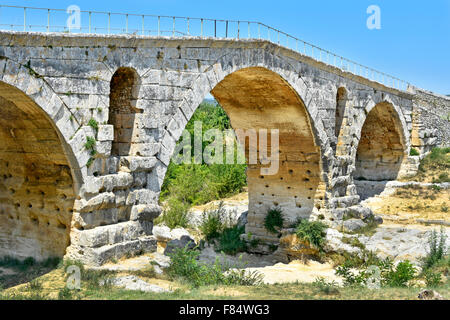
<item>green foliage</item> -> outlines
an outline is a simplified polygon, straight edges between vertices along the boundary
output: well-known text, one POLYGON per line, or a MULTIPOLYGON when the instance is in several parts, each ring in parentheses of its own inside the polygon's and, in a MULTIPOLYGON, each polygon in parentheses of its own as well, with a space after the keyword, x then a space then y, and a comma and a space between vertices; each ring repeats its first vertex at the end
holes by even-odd
POLYGON ((223 207, 223 202, 220 202, 218 207, 216 209, 203 212, 202 221, 199 227, 199 229, 205 237, 206 240, 209 241, 218 238, 225 227, 224 223, 225 215, 225 211, 223 207))
MULTIPOLYGON (((203 204, 208 202, 233 195, 243 191, 243 189, 246 185, 246 164, 209 164, 203 163, 199 164, 193 163, 183 163, 178 165, 171 160, 161 190, 160 201, 167 201, 171 198, 174 198, 188 206, 203 204)), ((230 122, 225 112, 220 106, 206 103, 202 103, 197 109, 186 126, 186 130, 191 134, 191 150, 194 150, 194 121, 201 121, 203 133, 210 129, 216 129, 223 130, 232 128, 230 122)), ((203 141, 202 151, 212 141, 203 141)), ((182 137, 178 143, 179 145, 182 141, 182 137)))
POLYGON ((98 123, 95 119, 91 118, 88 123, 89 126, 93 128, 97 133, 98 131, 98 123))
POLYGON ((216 248, 217 251, 223 252, 227 254, 235 255, 236 253, 245 251, 247 247, 245 242, 240 238, 241 234, 245 233, 245 226, 235 226, 233 227, 225 228, 221 234, 220 234, 218 246, 216 248))
POLYGON ((439 272, 434 272, 428 269, 429 270, 424 271, 423 275, 427 286, 432 287, 436 287, 441 284, 441 273, 439 272))
POLYGON ((444 260, 447 249, 446 246, 446 241, 447 237, 442 227, 439 234, 434 230, 432 230, 428 239, 429 251, 427 255, 424 259, 423 264, 424 269, 428 269, 432 267, 441 261, 444 260))
POLYGON ((163 223, 168 227, 172 229, 178 227, 184 228, 188 227, 188 218, 189 210, 190 206, 187 204, 174 197, 169 199, 167 202, 167 209, 155 220, 155 224, 163 223))
POLYGON ((326 235, 325 231, 327 228, 327 226, 321 222, 317 221, 309 221, 306 219, 302 219, 299 223, 296 229, 296 234, 299 239, 303 241, 307 241, 311 246, 319 250, 322 250, 323 245, 325 241, 325 237, 326 235))
POLYGON ((284 218, 282 214, 282 210, 280 208, 276 207, 277 208, 270 209, 267 214, 264 220, 264 225, 266 230, 271 233, 279 233, 280 230, 283 226, 284 222, 284 218))
POLYGON ((410 151, 410 156, 419 156, 420 154, 415 148, 411 148, 410 151))
POLYGON ((70 289, 66 287, 63 287, 65 288, 59 290, 58 295, 58 299, 61 300, 72 300, 73 298, 73 290, 70 289))
POLYGON ((385 281, 385 285, 392 287, 406 287, 408 282, 409 281, 415 278, 417 270, 408 260, 398 263, 396 268, 387 273, 383 280, 385 281))
POLYGON ((223 202, 220 202, 218 207, 213 210, 203 212, 203 218, 201 223, 199 229, 205 237, 205 238, 209 243, 213 240, 217 240, 215 243, 215 250, 221 252, 234 255, 235 254, 246 250, 246 242, 240 239, 241 234, 245 233, 245 227, 243 226, 239 227, 232 224, 231 217, 229 217, 223 207, 223 202))
POLYGON ((179 248, 170 254, 171 260, 171 264, 167 270, 169 277, 173 279, 179 278, 185 281, 194 287, 209 285, 256 285, 261 283, 262 277, 257 273, 250 273, 237 270, 230 270, 231 266, 225 266, 220 264, 218 259, 212 264, 203 263, 198 261, 199 251, 195 250, 189 250, 186 248, 179 248))
POLYGON ((449 155, 450 151, 450 147, 446 148, 433 148, 431 152, 425 157, 421 161, 418 169, 422 172, 429 170, 442 170, 444 171, 450 169, 450 160, 449 155))
POLYGON ((409 281, 415 278, 417 274, 417 270, 408 260, 399 262, 395 268, 393 262, 389 257, 383 260, 378 260, 376 264, 364 267, 357 270, 351 270, 351 265, 346 262, 342 265, 336 268, 336 274, 344 278, 344 284, 347 286, 366 286, 370 283, 376 283, 380 285, 380 287, 406 287, 409 281))
POLYGON ((96 143, 96 141, 94 137, 87 136, 86 139, 86 141, 84 145, 85 149, 90 150, 94 150, 96 143))
POLYGON ((317 277, 313 283, 313 286, 317 288, 320 292, 330 295, 339 294, 338 284, 334 281, 327 282, 325 278, 321 277, 317 277))

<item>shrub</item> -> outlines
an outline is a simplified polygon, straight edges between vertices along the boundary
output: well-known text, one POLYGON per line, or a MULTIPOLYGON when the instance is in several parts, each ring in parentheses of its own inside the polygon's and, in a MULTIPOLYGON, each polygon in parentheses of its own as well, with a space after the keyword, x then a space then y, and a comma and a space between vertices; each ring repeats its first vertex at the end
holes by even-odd
POLYGON ((324 293, 328 295, 335 294, 339 294, 338 284, 334 281, 327 282, 325 278, 321 277, 317 277, 313 283, 313 286, 317 288, 319 291, 324 293))
POLYGON ((398 263, 395 269, 392 259, 387 258, 383 260, 378 260, 377 264, 364 267, 356 271, 352 271, 350 265, 346 261, 343 265, 336 267, 336 274, 344 278, 344 284, 347 286, 366 286, 370 283, 374 282, 380 286, 397 287, 403 287, 407 286, 408 282, 416 277, 416 268, 407 260, 398 263))
POLYGON ((445 233, 443 228, 441 228, 439 236, 435 230, 432 230, 428 239, 429 251, 423 262, 425 267, 423 268, 428 269, 432 267, 440 261, 444 259, 447 250, 446 245, 446 241, 447 237, 445 233))
POLYGON ((217 258, 214 264, 210 264, 199 262, 198 259, 200 252, 196 250, 189 250, 185 247, 176 249, 173 253, 170 254, 171 260, 171 264, 167 269, 167 273, 172 279, 176 278, 180 278, 195 287, 206 285, 258 285, 261 281, 262 277, 256 272, 250 273, 238 270, 230 270, 231 266, 222 266, 217 258))
POLYGON ((205 237, 208 242, 219 237, 221 232, 223 231, 225 227, 223 221, 225 217, 225 211, 223 207, 223 202, 220 203, 216 210, 204 211, 202 217, 202 221, 199 227, 199 229, 205 237))
POLYGON ((306 219, 302 219, 298 225, 296 230, 296 234, 299 239, 307 242, 313 247, 321 251, 324 243, 326 234, 325 231, 327 228, 327 226, 321 222, 315 221, 309 221, 306 219))
POLYGON ((415 278, 417 270, 408 260, 397 263, 397 267, 393 270, 388 271, 384 277, 385 285, 392 287, 406 287, 408 282, 409 281, 415 278))
POLYGON ((284 219, 280 208, 274 208, 269 210, 264 220, 264 225, 266 230, 271 233, 278 233, 280 228, 282 228, 284 223, 284 219))
POLYGON ((433 272, 430 270, 426 270, 424 273, 424 278, 427 286, 432 287, 437 287, 441 282, 441 273, 439 272, 433 272))
POLYGON ((245 251, 247 248, 245 242, 240 238, 241 234, 245 233, 245 226, 233 226, 235 227, 225 228, 221 234, 220 234, 218 246, 217 246, 216 250, 228 254, 235 255, 236 253, 245 251))
POLYGON ((98 131, 98 123, 95 119, 91 118, 88 123, 89 126, 93 128, 97 133, 98 131))
POLYGON ((411 148, 410 151, 410 156, 419 156, 420 154, 415 148, 411 148))
POLYGON ((155 223, 164 223, 168 227, 172 229, 177 227, 181 227, 186 228, 188 225, 188 220, 189 208, 190 206, 175 198, 170 198, 168 202, 168 207, 156 220, 155 218, 155 223))
MULTIPOLYGON (((161 192, 161 200, 163 201, 171 197, 175 197, 184 202, 191 205, 202 204, 214 200, 226 197, 243 191, 243 187, 246 185, 246 164, 181 164, 178 165, 171 161, 168 168, 161 192)), ((218 105, 202 103, 197 109, 186 126, 186 130, 191 134, 191 150, 194 150, 194 121, 201 121, 203 133, 210 129, 217 129, 222 130, 231 128, 230 122, 224 110, 218 105)), ((208 145, 211 141, 203 141, 202 150, 208 145)), ((237 148, 235 143, 235 155, 237 148)), ((224 151, 224 158, 226 154, 224 151)), ((183 140, 181 139, 178 144, 183 140)))

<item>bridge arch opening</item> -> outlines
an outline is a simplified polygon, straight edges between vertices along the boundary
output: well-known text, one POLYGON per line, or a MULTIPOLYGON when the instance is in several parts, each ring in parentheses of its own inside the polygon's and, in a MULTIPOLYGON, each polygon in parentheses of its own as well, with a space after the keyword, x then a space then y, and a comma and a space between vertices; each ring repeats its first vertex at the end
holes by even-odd
POLYGON ((135 117, 135 113, 141 113, 141 110, 136 108, 136 103, 138 98, 141 81, 139 75, 133 68, 125 67, 121 67, 113 74, 110 84, 110 96, 109 117, 108 124, 114 125, 114 137, 111 154, 118 156, 136 155, 132 147, 137 138, 135 127, 136 126, 135 117))
POLYGON ((47 115, 36 103, 21 91, 8 84, 0 82, 0 241, 0 257, 9 256, 21 259, 32 257, 39 261, 51 257, 62 257, 67 247, 70 243, 70 231, 75 194, 75 190, 80 182, 73 178, 72 172, 75 168, 68 163, 73 159, 73 155, 68 153, 70 148, 66 145, 64 139, 47 115))
MULTIPOLYGON (((236 133, 239 129, 246 133, 253 129, 256 134, 257 146, 257 163, 249 163, 249 144, 250 138, 237 135, 240 143, 245 146, 245 154, 247 161, 247 179, 249 203, 246 231, 267 240, 277 240, 275 235, 268 233, 264 227, 264 220, 269 210, 274 207, 281 207, 287 225, 301 218, 309 217, 318 201, 323 201, 323 196, 318 189, 321 181, 320 148, 316 145, 314 135, 307 110, 302 100, 297 93, 279 74, 262 67, 250 67, 235 71, 224 78, 212 89, 211 93, 229 117, 231 125, 236 133), (261 135, 266 129, 270 134, 271 128, 279 131, 279 161, 277 171, 273 174, 263 174, 260 168, 268 168, 259 160, 262 151, 259 146, 261 135)), ((267 153, 271 155, 270 145, 272 137, 268 134, 267 139, 269 149, 267 153)), ((192 106, 194 110, 198 106, 192 106)))
POLYGON ((358 148, 357 148, 354 178, 359 194, 362 199, 373 196, 382 192, 387 181, 394 180, 398 177, 403 160, 406 158, 405 150, 405 143, 403 135, 402 125, 398 115, 392 104, 385 102, 380 102, 369 113, 362 128, 358 148))

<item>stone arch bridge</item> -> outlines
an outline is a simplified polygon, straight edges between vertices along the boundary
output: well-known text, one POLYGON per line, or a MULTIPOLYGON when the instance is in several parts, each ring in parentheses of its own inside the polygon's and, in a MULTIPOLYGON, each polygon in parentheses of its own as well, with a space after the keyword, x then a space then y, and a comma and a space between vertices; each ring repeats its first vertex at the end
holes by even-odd
POLYGON ((428 128, 421 115, 426 113, 433 125, 441 121, 432 109, 436 104, 449 109, 449 99, 411 87, 406 91, 400 91, 355 75, 266 41, 244 40, 179 39, 131 36, 101 36, 0 32, 0 255, 41 259, 51 256, 67 256, 96 266, 130 252, 154 251, 157 243, 152 235, 152 220, 161 213, 158 202, 161 185, 176 143, 193 112, 209 92, 219 101, 230 118, 233 128, 280 129, 280 167, 277 175, 265 176, 260 173, 261 164, 250 165, 247 172, 249 189, 249 212, 246 230, 265 243, 272 243, 278 240, 264 230, 263 221, 268 209, 275 205, 282 208, 290 221, 302 216, 320 219, 332 226, 339 226, 347 216, 367 221, 372 212, 358 203, 385 181, 412 174, 417 170, 418 157, 409 156, 412 146, 424 154, 433 146, 448 143, 448 133, 428 128))

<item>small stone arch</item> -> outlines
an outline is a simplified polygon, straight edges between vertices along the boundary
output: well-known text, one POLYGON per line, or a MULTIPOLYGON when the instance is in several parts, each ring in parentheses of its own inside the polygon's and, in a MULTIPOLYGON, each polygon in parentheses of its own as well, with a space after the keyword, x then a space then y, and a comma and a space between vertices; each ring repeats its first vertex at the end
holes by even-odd
POLYGON ((137 155, 133 145, 137 139, 135 115, 143 111, 135 107, 139 94, 141 82, 140 77, 134 68, 126 67, 120 67, 113 75, 111 79, 110 86, 109 118, 108 123, 114 126, 114 137, 111 154, 117 156, 137 155))
POLYGON ((365 110, 367 115, 359 134, 359 141, 355 156, 355 170, 353 173, 353 178, 358 189, 358 193, 362 199, 378 194, 382 192, 387 181, 394 180, 398 178, 401 168, 408 156, 409 144, 409 139, 405 132, 405 126, 400 109, 390 102, 385 100, 378 103, 369 103, 365 110))

